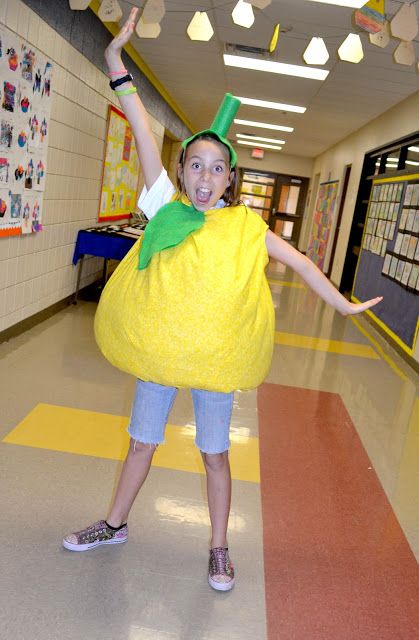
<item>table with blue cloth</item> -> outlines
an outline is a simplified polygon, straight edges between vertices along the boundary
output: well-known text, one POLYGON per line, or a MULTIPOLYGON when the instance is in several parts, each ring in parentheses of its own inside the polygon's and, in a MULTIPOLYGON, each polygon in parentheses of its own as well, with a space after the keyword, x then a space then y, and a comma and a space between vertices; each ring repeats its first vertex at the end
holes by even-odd
POLYGON ((78 296, 85 254, 87 255, 102 257, 104 261, 101 286, 104 287, 107 280, 108 262, 110 259, 115 260, 122 260, 139 237, 146 224, 139 224, 137 225, 114 225, 110 227, 100 227, 81 230, 78 233, 72 261, 75 266, 79 262, 76 290, 73 301, 73 305, 77 303, 78 296), (130 235, 130 229, 136 229, 136 235, 130 235))

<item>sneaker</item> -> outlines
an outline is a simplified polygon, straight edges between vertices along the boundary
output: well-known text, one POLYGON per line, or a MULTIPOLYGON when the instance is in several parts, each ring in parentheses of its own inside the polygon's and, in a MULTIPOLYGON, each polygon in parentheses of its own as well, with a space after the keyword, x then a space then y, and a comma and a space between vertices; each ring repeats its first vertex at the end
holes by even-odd
POLYGON ((128 538, 128 527, 126 523, 117 529, 111 529, 108 525, 105 520, 101 520, 83 530, 67 535, 63 540, 63 546, 67 549, 73 551, 85 551, 104 544, 117 544, 126 542, 128 538))
POLYGON ((228 548, 219 547, 210 549, 209 566, 209 577, 208 579, 210 586, 216 590, 223 591, 228 591, 232 589, 235 581, 234 572, 234 568, 229 556, 228 548))

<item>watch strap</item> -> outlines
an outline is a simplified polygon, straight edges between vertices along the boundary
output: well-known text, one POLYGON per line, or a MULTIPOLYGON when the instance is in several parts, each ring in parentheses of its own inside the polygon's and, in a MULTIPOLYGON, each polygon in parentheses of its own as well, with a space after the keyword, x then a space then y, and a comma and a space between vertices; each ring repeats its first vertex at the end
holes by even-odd
POLYGON ((114 90, 119 86, 125 83, 126 82, 133 81, 133 76, 129 73, 122 77, 115 80, 110 80, 109 84, 112 90, 114 90))

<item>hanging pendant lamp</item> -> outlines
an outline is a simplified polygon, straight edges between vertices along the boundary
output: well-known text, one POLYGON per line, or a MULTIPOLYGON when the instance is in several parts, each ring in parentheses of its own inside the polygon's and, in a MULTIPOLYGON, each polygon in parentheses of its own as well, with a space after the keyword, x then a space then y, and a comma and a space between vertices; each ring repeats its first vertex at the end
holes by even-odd
POLYGON ((102 0, 98 13, 98 16, 102 22, 118 22, 122 17, 123 13, 119 4, 117 0, 102 0))
POLYGON ((200 41, 209 41, 212 37, 214 33, 211 23, 206 12, 201 12, 197 11, 194 15, 187 28, 187 34, 191 40, 200 41))
POLYGON ((310 42, 303 54, 303 58, 306 63, 310 65, 324 65, 328 60, 330 56, 329 55, 327 48, 323 39, 319 37, 313 37, 310 42))
POLYGON ((364 56, 361 39, 360 39, 359 35, 350 33, 346 38, 339 48, 338 53, 339 58, 343 61, 350 62, 356 64, 362 60, 364 56))
POLYGON ((236 25, 241 26, 246 28, 250 28, 253 24, 255 19, 252 5, 244 0, 239 0, 232 12, 232 17, 233 21, 236 25))
POLYGON ((159 23, 145 23, 141 17, 138 21, 136 27, 135 31, 140 38, 144 38, 153 39, 158 38, 161 32, 161 27, 159 23))

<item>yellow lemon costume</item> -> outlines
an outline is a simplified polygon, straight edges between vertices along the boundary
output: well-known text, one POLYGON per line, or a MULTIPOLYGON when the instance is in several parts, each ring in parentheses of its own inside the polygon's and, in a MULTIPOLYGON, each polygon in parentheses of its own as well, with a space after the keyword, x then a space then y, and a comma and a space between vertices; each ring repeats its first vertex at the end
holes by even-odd
MULTIPOLYGON (((193 209, 186 197, 177 193, 171 203, 160 208, 147 227, 144 237, 135 244, 116 270, 102 293, 95 320, 96 340, 103 354, 112 364, 142 380, 174 387, 186 387, 227 393, 239 389, 253 388, 262 382, 270 366, 273 348, 274 326, 274 309, 265 273, 268 257, 265 241, 267 226, 259 216, 243 205, 211 209, 204 214, 193 209)), ((241 101, 227 93, 210 128, 182 142, 183 149, 197 137, 210 133, 229 149, 231 168, 237 161, 236 153, 225 136, 241 101)), ((167 202, 174 190, 170 182, 168 192, 164 170, 152 188, 167 202)))
POLYGON ((137 270, 141 239, 135 244, 116 270, 103 291, 95 319, 96 340, 104 356, 115 366, 143 380, 170 386, 196 388, 223 392, 253 388, 262 382, 269 368, 273 351, 274 311, 271 296, 264 270, 268 261, 265 239, 267 225, 259 216, 243 205, 208 210, 205 214, 205 224, 180 244, 154 255, 147 269, 137 270))

